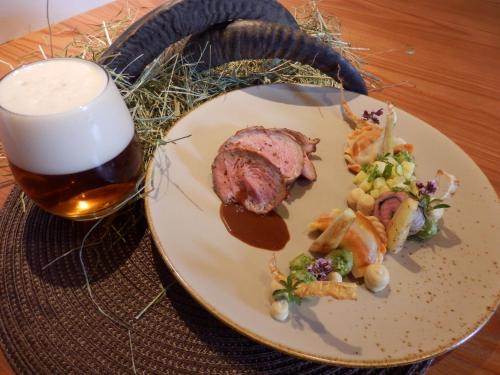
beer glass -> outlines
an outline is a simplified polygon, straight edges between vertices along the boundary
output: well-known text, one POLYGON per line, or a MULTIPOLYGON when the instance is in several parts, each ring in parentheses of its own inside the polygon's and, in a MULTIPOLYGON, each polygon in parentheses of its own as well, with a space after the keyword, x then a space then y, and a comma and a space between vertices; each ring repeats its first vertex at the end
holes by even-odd
POLYGON ((38 205, 45 210, 56 215, 76 220, 96 219, 112 213, 136 191, 136 186, 142 176, 142 151, 135 139, 133 120, 117 88, 107 72, 96 63, 74 58, 57 58, 37 62, 19 67, 0 79, 0 137, 15 180, 26 194, 38 205))

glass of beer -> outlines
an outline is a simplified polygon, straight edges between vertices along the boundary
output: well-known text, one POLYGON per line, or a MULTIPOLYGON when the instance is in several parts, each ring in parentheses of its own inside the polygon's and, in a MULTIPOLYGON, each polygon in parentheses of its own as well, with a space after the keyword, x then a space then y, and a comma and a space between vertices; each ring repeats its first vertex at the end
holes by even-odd
POLYGON ((57 58, 37 62, 19 67, 0 79, 0 138, 15 179, 24 192, 38 205, 45 210, 56 215, 76 220, 88 220, 100 218, 115 211, 134 194, 143 174, 142 167, 142 151, 135 138, 133 121, 120 93, 108 73, 96 63, 74 58, 57 58))

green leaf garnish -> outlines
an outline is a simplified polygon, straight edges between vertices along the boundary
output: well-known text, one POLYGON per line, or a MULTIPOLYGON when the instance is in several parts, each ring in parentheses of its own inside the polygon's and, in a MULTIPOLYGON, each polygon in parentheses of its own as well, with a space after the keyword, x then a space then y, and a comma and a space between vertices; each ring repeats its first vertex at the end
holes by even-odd
POLYGON ((371 166, 371 169, 369 173, 368 178, 367 177, 368 182, 373 182, 376 178, 381 177, 381 175, 377 167, 375 166, 371 166))
POLYGON ((450 205, 446 204, 439 204, 431 207, 432 210, 442 208, 447 208, 451 207, 450 205))
POLYGON ((382 175, 385 179, 389 179, 392 175, 392 173, 393 165, 391 163, 387 163, 385 167, 382 175))
POLYGON ((300 280, 296 280, 289 274, 286 281, 282 280, 278 281, 284 286, 284 288, 275 290, 272 294, 275 300, 284 299, 291 303, 295 303, 300 305, 302 301, 302 298, 296 295, 295 292, 298 286, 302 283, 300 280))
POLYGON ((402 150, 396 154, 396 160, 400 163, 402 163, 404 161, 413 162, 414 160, 412 154, 405 150, 402 150))

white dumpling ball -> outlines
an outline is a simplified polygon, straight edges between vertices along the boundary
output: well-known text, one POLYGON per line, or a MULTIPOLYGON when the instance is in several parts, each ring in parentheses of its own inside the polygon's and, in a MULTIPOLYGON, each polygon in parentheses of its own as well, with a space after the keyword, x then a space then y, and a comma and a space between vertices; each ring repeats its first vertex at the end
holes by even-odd
POLYGON ((364 276, 364 281, 367 288, 373 292, 377 292, 381 291, 386 288, 390 281, 390 277, 389 272, 385 266, 381 264, 371 264, 366 268, 364 276))

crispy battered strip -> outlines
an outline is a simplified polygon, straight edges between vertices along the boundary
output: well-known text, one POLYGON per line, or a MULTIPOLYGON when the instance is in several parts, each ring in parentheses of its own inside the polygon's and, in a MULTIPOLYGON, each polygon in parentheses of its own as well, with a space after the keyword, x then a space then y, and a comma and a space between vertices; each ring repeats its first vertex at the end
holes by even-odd
POLYGON ((333 219, 328 226, 323 232, 311 245, 309 249, 310 252, 316 254, 325 254, 331 250, 337 248, 345 235, 356 218, 354 211, 350 209, 346 209, 339 215, 333 218, 333 219))
MULTIPOLYGON (((329 296, 338 299, 349 299, 353 300, 357 298, 357 285, 354 283, 345 283, 343 282, 339 283, 332 281, 316 281, 305 284, 301 284, 296 288, 295 294, 300 297, 315 296, 329 296)), ((286 276, 277 268, 276 257, 274 254, 269 263, 270 270, 273 278, 277 281, 286 281, 286 276)))
POLYGON ((296 290, 295 294, 300 297, 316 296, 319 297, 324 296, 328 296, 332 297, 336 299, 345 300, 343 299, 355 300, 357 297, 357 285, 354 283, 349 283, 343 282, 339 283, 334 281, 316 281, 309 283, 305 284, 305 283, 299 285, 296 290))
POLYGON ((340 90, 341 106, 344 119, 351 127, 351 128, 356 129, 361 128, 370 124, 368 121, 354 115, 347 102, 345 99, 343 87, 340 90))
POLYGON ((284 281, 286 280, 286 276, 278 269, 277 264, 276 256, 274 254, 269 263, 269 267, 271 272, 272 277, 277 281, 284 281))

